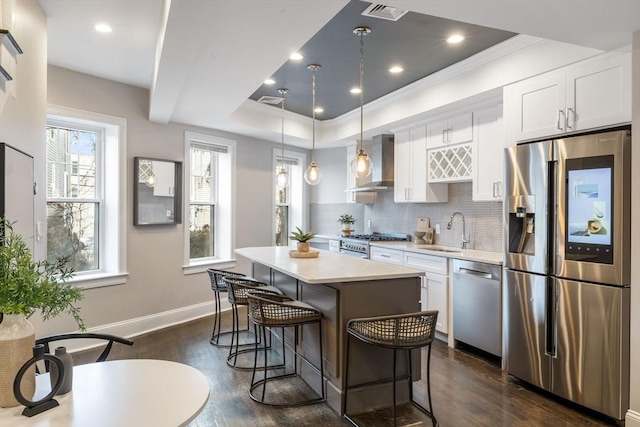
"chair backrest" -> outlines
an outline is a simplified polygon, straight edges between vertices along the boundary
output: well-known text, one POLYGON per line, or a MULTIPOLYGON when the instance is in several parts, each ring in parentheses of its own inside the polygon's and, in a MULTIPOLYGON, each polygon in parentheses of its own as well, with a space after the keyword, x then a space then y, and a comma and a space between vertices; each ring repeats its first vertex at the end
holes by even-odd
POLYGON ((430 345, 433 341, 435 337, 435 331, 438 313, 437 309, 419 312, 395 315, 351 319, 347 323, 347 332, 366 342, 377 345, 398 348, 416 348, 430 345))
POLYGON ((247 290, 255 288, 268 286, 268 284, 261 282, 249 277, 236 277, 226 276, 221 279, 225 282, 228 292, 228 299, 231 304, 240 305, 247 305, 247 290))
POLYGON ((206 270, 210 276, 211 288, 214 292, 223 292, 227 291, 227 287, 225 282, 223 281, 223 277, 242 277, 246 276, 243 273, 226 271, 227 270, 219 270, 210 268, 206 270))
MULTIPOLYGON (((43 344, 44 346, 45 353, 51 353, 50 348, 50 343, 64 340, 85 339, 102 340, 108 342, 105 348, 95 362, 103 362, 108 356, 115 341, 116 342, 125 345, 131 346, 135 343, 130 340, 116 336, 107 334, 91 333, 70 333, 68 334, 62 334, 43 337, 36 340, 36 344, 43 344)), ((49 364, 45 363, 45 370, 49 371, 49 364)))

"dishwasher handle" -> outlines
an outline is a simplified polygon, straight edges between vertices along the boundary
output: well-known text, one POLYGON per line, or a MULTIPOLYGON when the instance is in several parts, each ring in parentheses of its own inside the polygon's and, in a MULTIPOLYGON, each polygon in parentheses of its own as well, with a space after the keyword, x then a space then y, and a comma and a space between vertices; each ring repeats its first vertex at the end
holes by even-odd
POLYGON ((492 279, 492 274, 490 273, 474 270, 466 268, 460 267, 455 273, 470 275, 487 279, 492 279))

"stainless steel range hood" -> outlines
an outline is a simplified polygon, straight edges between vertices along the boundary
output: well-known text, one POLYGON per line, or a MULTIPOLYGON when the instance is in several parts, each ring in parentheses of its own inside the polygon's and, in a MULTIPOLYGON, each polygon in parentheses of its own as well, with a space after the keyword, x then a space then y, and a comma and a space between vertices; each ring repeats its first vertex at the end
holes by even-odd
POLYGON ((371 152, 368 154, 373 163, 373 170, 370 183, 363 184, 357 187, 349 189, 348 191, 361 192, 368 192, 390 190, 394 185, 394 135, 388 134, 383 134, 372 137, 373 142, 371 152))

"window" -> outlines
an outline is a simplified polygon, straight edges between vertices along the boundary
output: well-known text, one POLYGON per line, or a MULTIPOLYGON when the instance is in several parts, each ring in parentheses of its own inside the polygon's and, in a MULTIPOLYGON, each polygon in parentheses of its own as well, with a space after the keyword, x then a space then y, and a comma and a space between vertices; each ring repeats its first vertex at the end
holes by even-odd
POLYGON ((126 192, 121 189, 126 171, 125 150, 126 120, 119 118, 60 107, 51 107, 48 114, 46 136, 47 182, 46 186, 47 208, 47 258, 52 261, 60 257, 66 258, 68 266, 75 270, 74 281, 83 282, 88 287, 124 283, 125 260, 124 255, 125 240, 124 229, 124 199, 126 192))
POLYGON ((185 157, 188 162, 186 169, 188 176, 185 190, 189 198, 185 208, 185 216, 188 220, 189 229, 185 239, 185 248, 187 265, 198 266, 229 261, 232 257, 233 243, 232 224, 232 198, 234 181, 232 172, 235 154, 235 141, 187 131, 185 135, 185 157))
POLYGON ((302 204, 303 196, 303 172, 302 167, 305 163, 305 158, 304 154, 285 151, 284 161, 284 165, 290 177, 290 183, 288 187, 284 189, 279 188, 276 183, 276 177, 283 163, 283 159, 281 149, 274 149, 274 168, 273 166, 274 176, 275 201, 274 208, 274 238, 276 246, 289 246, 288 236, 291 230, 297 226, 304 228, 302 219, 303 217, 303 208, 302 204))

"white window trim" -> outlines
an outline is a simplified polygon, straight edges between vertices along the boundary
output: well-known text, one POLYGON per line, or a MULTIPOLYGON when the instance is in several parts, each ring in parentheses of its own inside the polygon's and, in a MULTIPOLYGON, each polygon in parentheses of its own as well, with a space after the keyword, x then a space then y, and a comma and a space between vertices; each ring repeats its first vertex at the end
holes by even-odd
POLYGON ((127 261, 126 221, 127 217, 126 207, 127 185, 127 122, 125 118, 50 104, 47 111, 47 120, 52 120, 105 128, 104 141, 105 148, 110 143, 112 147, 117 139, 117 155, 110 156, 105 153, 103 157, 103 168, 118 169, 119 184, 117 188, 104 189, 104 198, 110 203, 104 203, 104 215, 110 218, 117 218, 116 223, 118 239, 114 248, 104 249, 103 245, 100 252, 107 255, 101 259, 102 263, 101 271, 94 273, 89 272, 75 275, 67 282, 75 284, 85 289, 125 284, 128 278, 127 261))
MULTIPOLYGON (((184 259, 183 271, 185 275, 201 273, 212 267, 223 269, 234 267, 236 262, 234 255, 236 236, 235 222, 236 200, 236 141, 229 139, 191 131, 185 131, 184 140, 184 156, 183 181, 184 185, 183 198, 183 217, 184 251, 183 259, 184 259), (211 257, 190 261, 189 254, 190 233, 189 229, 190 207, 190 173, 191 169, 190 154, 191 141, 196 141, 203 144, 220 145, 226 146, 231 159, 229 167, 229 211, 222 214, 228 217, 229 229, 216 226, 220 218, 217 211, 216 216, 215 234, 217 247, 221 247, 221 240, 225 243, 224 255, 217 258, 211 257), (222 234, 220 230, 227 231, 227 235, 222 234)), ((218 198, 224 197, 223 190, 219 189, 218 198)))
MULTIPOLYGON (((301 227, 307 229, 305 196, 306 198, 306 185, 303 177, 306 166, 306 154, 299 152, 284 150, 284 158, 295 158, 298 162, 298 166, 299 175, 294 170, 290 179, 290 187, 293 191, 289 192, 289 222, 288 227, 289 231, 295 230, 296 225, 301 227), (300 200, 300 206, 294 206, 294 200, 300 200)), ((273 176, 272 183, 272 232, 271 234, 272 244, 275 245, 275 205, 276 183, 275 176, 273 176)), ((282 154, 282 148, 274 148, 272 158, 272 171, 275 171, 279 163, 278 159, 282 154)))

